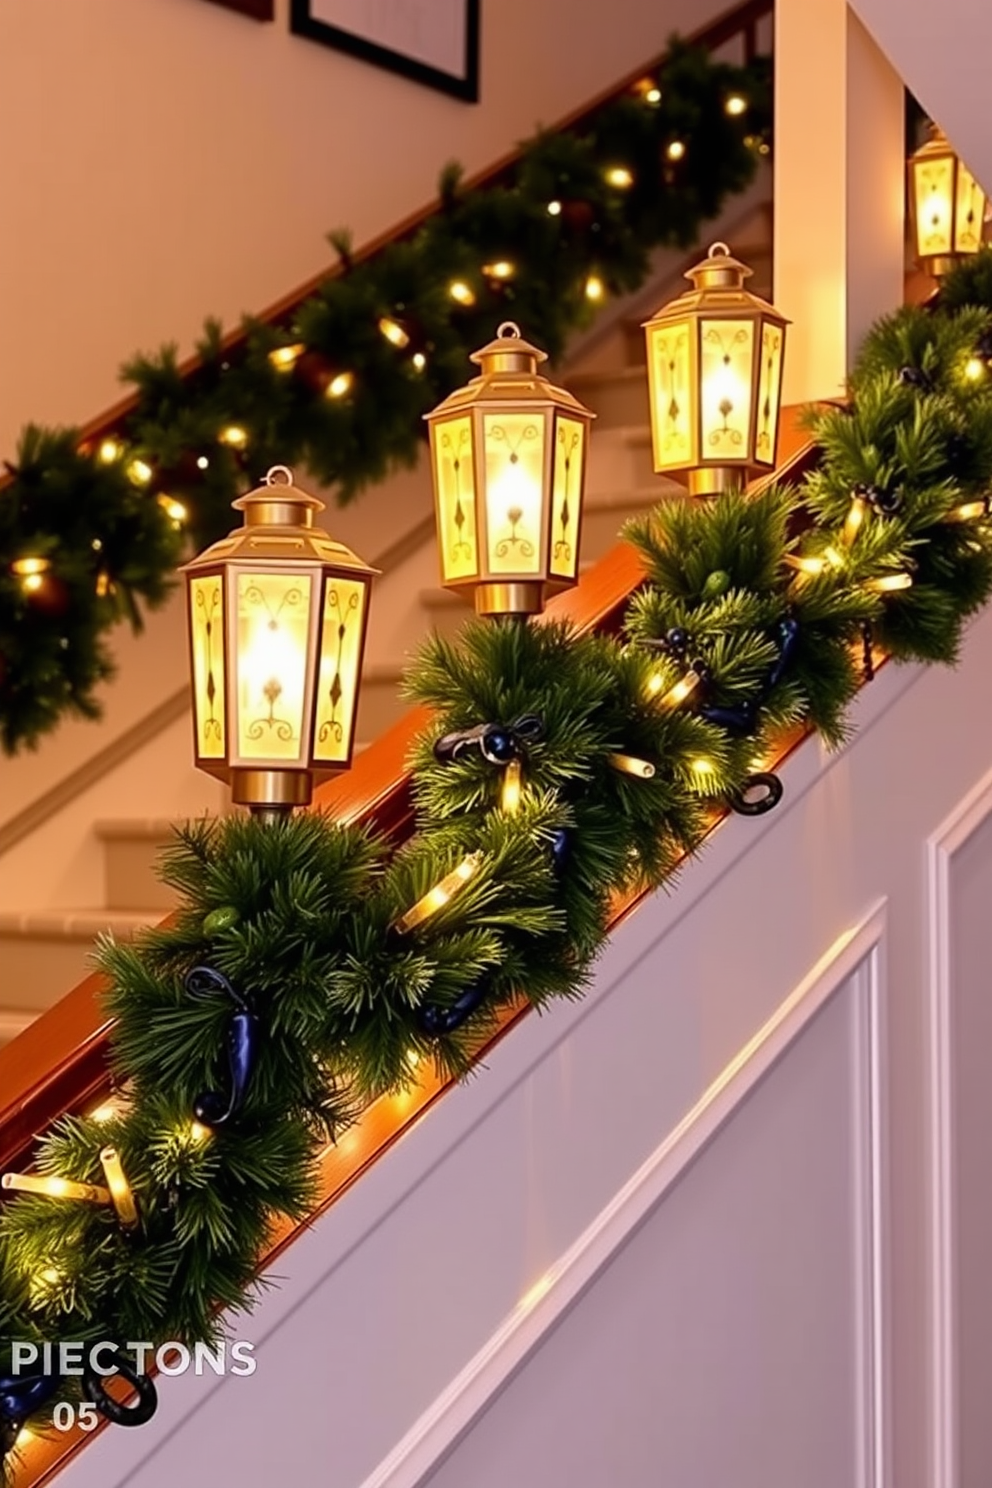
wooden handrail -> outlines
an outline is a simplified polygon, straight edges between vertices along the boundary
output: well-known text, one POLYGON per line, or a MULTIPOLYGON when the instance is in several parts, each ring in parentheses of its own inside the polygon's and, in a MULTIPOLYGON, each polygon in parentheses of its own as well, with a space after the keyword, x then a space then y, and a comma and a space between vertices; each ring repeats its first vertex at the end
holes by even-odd
MULTIPOLYGON (((685 37, 686 42, 715 51, 741 36, 746 61, 753 60, 757 53, 757 32, 760 22, 774 11, 774 0, 744 0, 685 37)), ((663 52, 552 125, 552 132, 581 131, 603 107, 627 94, 644 76, 662 66, 667 54, 663 52)), ((288 321, 323 284, 345 272, 340 261, 315 274, 252 319, 276 326, 288 321)), ((390 244, 411 237, 441 206, 436 199, 350 253, 350 262, 357 265, 375 256, 390 244)), ((129 394, 80 429, 80 442, 96 441, 119 431, 120 425, 138 406, 138 394, 129 394)), ((465 180, 463 190, 494 186, 509 176, 521 160, 522 150, 518 147, 465 180)), ((222 342, 224 352, 236 355, 247 335, 240 324, 226 333, 222 342)), ((184 379, 197 371, 202 363, 195 353, 180 363, 179 372, 184 379)), ((0 491, 11 477, 0 477, 0 491)))

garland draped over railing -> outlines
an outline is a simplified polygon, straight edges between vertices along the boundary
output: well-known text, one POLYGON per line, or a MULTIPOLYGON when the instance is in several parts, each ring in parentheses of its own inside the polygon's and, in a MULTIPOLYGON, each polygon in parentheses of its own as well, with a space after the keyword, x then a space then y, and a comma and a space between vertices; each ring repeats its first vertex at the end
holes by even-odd
POLYGON ((8 754, 34 742, 68 713, 98 716, 97 688, 111 670, 104 635, 123 616, 138 626, 141 606, 161 601, 186 536, 198 548, 229 530, 231 501, 278 461, 305 467, 344 501, 418 456, 422 415, 463 380, 467 353, 490 336, 493 323, 511 316, 556 357, 607 297, 633 290, 645 280, 653 247, 690 245, 729 195, 746 187, 768 142, 770 104, 768 60, 739 67, 714 60, 705 49, 675 40, 661 70, 598 112, 580 132, 538 134, 499 183, 464 191, 454 165, 440 177, 440 209, 412 234, 353 264, 346 233, 331 235, 342 265, 284 324, 249 321, 237 353, 228 349, 218 324, 207 324, 195 373, 182 373, 175 348, 133 359, 123 370, 138 399, 116 433, 80 443, 77 432, 28 427, 0 497, 0 744, 8 754))
POLYGON ((506 1005, 581 994, 604 936, 610 896, 626 887, 664 884, 681 856, 699 846, 711 803, 737 798, 778 731, 804 721, 833 745, 845 736, 845 708, 881 652, 903 660, 953 662, 964 622, 992 593, 992 380, 992 307, 967 302, 992 287, 992 253, 948 280, 937 308, 901 310, 871 331, 851 380, 851 404, 810 413, 823 460, 801 485, 667 504, 627 528, 648 563, 649 578, 630 603, 623 634, 578 636, 561 623, 469 622, 456 642, 431 638, 410 673, 409 692, 436 710, 412 762, 417 831, 400 849, 314 813, 274 826, 237 818, 186 827, 163 858, 162 875, 181 895, 176 919, 126 945, 103 942, 97 959, 107 975, 120 1106, 109 1120, 67 1116, 39 1145, 38 1172, 99 1186, 102 1150, 112 1144, 136 1201, 136 1226, 107 1204, 24 1194, 4 1204, 0 1221, 0 1406, 9 1447, 19 1425, 78 1387, 73 1379, 36 1379, 28 1410, 11 1382, 10 1340, 213 1340, 225 1326, 216 1309, 249 1306, 257 1258, 279 1214, 302 1218, 312 1201, 316 1154, 372 1097, 413 1084, 421 1058, 460 1075, 506 1005))

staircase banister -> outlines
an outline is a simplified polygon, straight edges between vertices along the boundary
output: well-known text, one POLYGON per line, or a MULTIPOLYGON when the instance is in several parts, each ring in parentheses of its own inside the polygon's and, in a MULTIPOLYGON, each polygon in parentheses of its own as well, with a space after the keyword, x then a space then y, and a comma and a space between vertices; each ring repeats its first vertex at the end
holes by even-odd
MULTIPOLYGON (((28 1152, 36 1136, 66 1111, 77 1112, 96 1103, 111 1091, 108 1069, 111 1023, 100 1006, 103 978, 93 973, 42 1015, 0 1052, 0 1168, 12 1166, 28 1152)), ((413 819, 408 761, 411 744, 430 719, 428 708, 414 706, 360 755, 348 772, 317 790, 315 806, 346 822, 365 823, 399 844, 410 835, 413 819)), ((549 618, 568 620, 579 632, 615 630, 627 601, 643 580, 645 571, 637 551, 627 543, 619 542, 583 576, 577 588, 551 602, 549 618)), ((816 461, 816 448, 803 422, 804 408, 782 409, 778 465, 774 474, 755 483, 754 491, 774 480, 797 479, 816 461)))
MULTIPOLYGON (((715 51, 740 35, 744 38, 745 56, 753 57, 756 26, 774 10, 774 0, 744 0, 684 37, 685 42, 715 51)), ((660 67, 668 54, 666 50, 551 126, 551 132, 560 133, 582 129, 600 109, 623 96, 643 77, 660 67)), ((278 326, 289 319, 322 285, 345 271, 340 261, 318 272, 250 320, 278 326)), ((442 207, 437 198, 351 252, 350 262, 357 265, 377 255, 392 243, 409 238, 442 207)), ((138 394, 127 394, 110 408, 83 425, 79 432, 80 443, 94 442, 119 431, 120 425, 138 407, 138 394)), ((522 149, 518 146, 489 166, 464 180, 463 191, 496 185, 514 169, 521 159, 522 149)), ((229 329, 222 339, 222 351, 235 354, 247 337, 244 325, 229 329)), ((202 359, 195 353, 181 361, 178 371, 184 379, 200 369, 202 359)), ((10 475, 1 475, 0 491, 10 482, 10 475)))

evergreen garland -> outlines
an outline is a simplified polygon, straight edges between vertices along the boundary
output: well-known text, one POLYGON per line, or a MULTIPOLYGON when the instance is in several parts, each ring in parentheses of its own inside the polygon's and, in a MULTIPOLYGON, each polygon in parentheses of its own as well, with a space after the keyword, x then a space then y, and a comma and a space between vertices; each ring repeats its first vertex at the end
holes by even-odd
POLYGON ((636 289, 646 276, 651 248, 690 245, 729 195, 745 188, 768 145, 770 94, 767 58, 736 68, 676 39, 660 71, 626 96, 602 107, 580 133, 540 133, 525 146, 518 164, 496 185, 464 190, 456 165, 441 173, 439 209, 411 236, 354 262, 347 233, 331 234, 341 267, 282 324, 245 320, 243 340, 232 352, 215 321, 206 325, 195 373, 182 375, 175 346, 132 359, 123 370, 137 403, 112 436, 80 443, 75 431, 26 430, 0 498, 0 744, 7 754, 34 743, 67 712, 98 716, 97 686, 110 673, 103 636, 123 616, 138 625, 141 605, 159 602, 177 562, 181 530, 198 550, 230 529, 230 503, 277 462, 305 467, 343 503, 419 455, 422 415, 463 381, 466 357, 502 318, 515 318, 556 358, 572 333, 589 322, 603 298, 636 289), (15 565, 40 557, 51 567, 26 585, 15 565))
MULTIPOLYGON (((852 377, 853 405, 812 414, 823 460, 801 486, 665 505, 629 530, 648 562, 649 582, 631 599, 622 636, 578 636, 561 623, 469 622, 457 643, 429 639, 411 673, 409 691, 436 711, 413 756, 416 832, 400 849, 314 813, 272 825, 236 818, 184 828, 161 866, 182 900, 176 920, 126 946, 103 943, 98 961, 109 978, 115 1060, 127 1105, 110 1123, 66 1117, 39 1144, 37 1170, 80 1182, 100 1183, 100 1149, 113 1142, 136 1197, 140 1224, 125 1234, 112 1209, 59 1198, 21 1196, 4 1204, 0 1221, 0 1382, 9 1375, 12 1339, 212 1340, 222 1327, 215 1309, 250 1306, 254 1265, 278 1214, 302 1217, 312 1200, 315 1154, 373 1096, 410 1085, 415 1054, 460 1075, 502 1006, 521 997, 536 1005, 581 992, 605 933, 609 899, 619 889, 668 882, 679 855, 700 845, 708 801, 736 798, 776 729, 803 720, 833 743, 845 735, 844 711, 878 644, 898 659, 953 660, 964 621, 992 593, 992 383, 984 350, 985 307, 888 316, 870 335, 852 377), (203 967, 258 1021, 257 1055, 240 1106, 211 1129, 193 1122, 204 1091, 224 1090, 231 1003, 196 988, 203 967), (444 902, 417 924, 404 924, 412 905, 461 866, 444 902), (520 800, 504 794, 510 764, 519 770, 520 800)), ((0 1427, 11 1449, 19 1420, 9 1410, 0 1427)))

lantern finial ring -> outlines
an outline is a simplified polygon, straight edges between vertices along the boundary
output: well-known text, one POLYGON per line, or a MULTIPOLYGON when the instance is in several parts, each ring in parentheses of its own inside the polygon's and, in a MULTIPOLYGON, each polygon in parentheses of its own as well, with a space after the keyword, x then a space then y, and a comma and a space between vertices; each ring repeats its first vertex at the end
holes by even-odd
POLYGON ((521 329, 517 323, 508 320, 501 323, 497 329, 497 339, 522 339, 521 329))
POLYGON ((720 258, 730 258, 730 253, 729 246, 725 243, 721 241, 715 241, 708 249, 707 257, 711 259, 720 258))
POLYGON ((293 486, 293 472, 289 467, 279 464, 270 468, 264 478, 264 484, 269 486, 278 485, 293 486))

